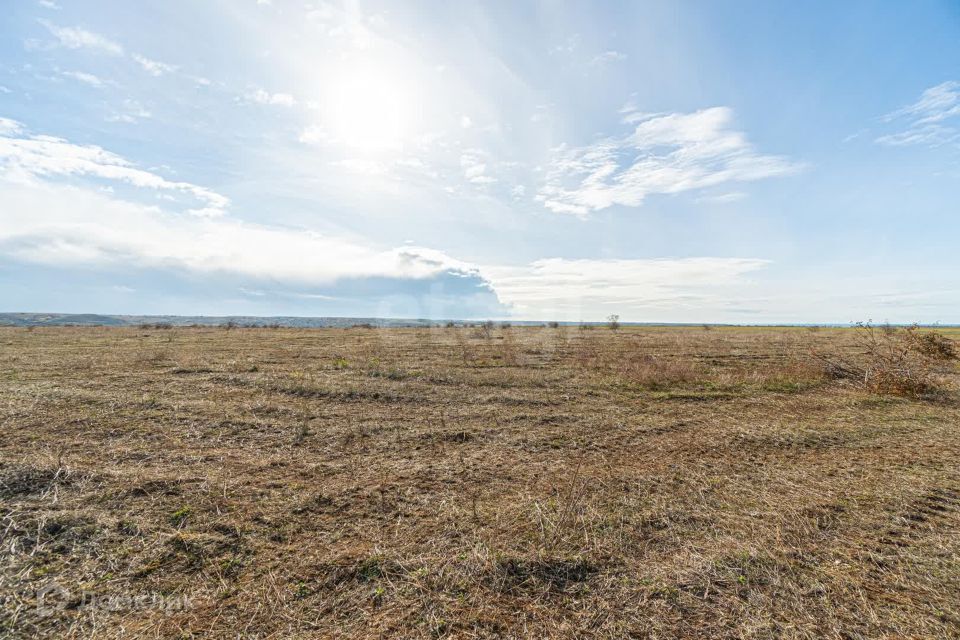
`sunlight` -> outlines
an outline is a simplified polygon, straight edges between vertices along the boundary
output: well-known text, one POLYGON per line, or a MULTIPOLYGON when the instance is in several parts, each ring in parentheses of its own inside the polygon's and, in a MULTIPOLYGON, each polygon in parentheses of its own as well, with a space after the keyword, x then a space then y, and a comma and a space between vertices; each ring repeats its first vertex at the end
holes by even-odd
POLYGON ((399 149, 410 132, 412 121, 412 88, 405 80, 401 70, 380 64, 362 64, 338 69, 324 86, 321 104, 322 126, 335 141, 345 146, 369 153, 378 153, 399 149))

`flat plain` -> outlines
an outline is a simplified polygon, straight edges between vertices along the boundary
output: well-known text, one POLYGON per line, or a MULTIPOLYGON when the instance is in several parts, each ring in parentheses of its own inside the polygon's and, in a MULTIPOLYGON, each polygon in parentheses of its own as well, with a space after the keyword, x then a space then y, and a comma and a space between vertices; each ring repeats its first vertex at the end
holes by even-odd
MULTIPOLYGON (((960 367, 946 360, 932 371, 936 394, 880 394, 831 374, 812 353, 856 360, 864 346, 852 329, 693 327, 473 327, 410 329, 0 328, 0 637, 507 638, 960 638, 960 367)), ((942 331, 956 343, 960 331, 942 331)))

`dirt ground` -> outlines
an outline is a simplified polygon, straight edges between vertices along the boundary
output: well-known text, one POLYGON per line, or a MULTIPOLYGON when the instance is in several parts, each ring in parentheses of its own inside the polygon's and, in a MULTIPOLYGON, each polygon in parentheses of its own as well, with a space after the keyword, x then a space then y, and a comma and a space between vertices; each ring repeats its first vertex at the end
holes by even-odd
POLYGON ((849 329, 703 327, 347 329, 150 328, 0 328, 0 637, 127 638, 546 638, 958 638, 960 633, 960 369, 953 361, 935 371, 940 392, 920 399, 877 394, 825 375, 810 351, 855 355, 860 347, 849 329))

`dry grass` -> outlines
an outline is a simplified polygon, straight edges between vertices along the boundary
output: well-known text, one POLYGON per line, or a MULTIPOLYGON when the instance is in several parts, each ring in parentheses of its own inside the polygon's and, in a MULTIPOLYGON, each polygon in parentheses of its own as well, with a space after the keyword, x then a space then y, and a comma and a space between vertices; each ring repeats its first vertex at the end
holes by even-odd
POLYGON ((851 363, 863 355, 863 346, 852 330, 804 329, 489 327, 428 330, 141 329, 0 328, 0 506, 0 637, 514 637, 946 638, 960 635, 960 415, 955 361, 937 361, 935 395, 916 398, 879 394, 826 377, 810 351, 851 363), (187 608, 93 607, 74 601, 46 616, 38 615, 35 592, 54 581, 75 594, 189 596, 187 608))

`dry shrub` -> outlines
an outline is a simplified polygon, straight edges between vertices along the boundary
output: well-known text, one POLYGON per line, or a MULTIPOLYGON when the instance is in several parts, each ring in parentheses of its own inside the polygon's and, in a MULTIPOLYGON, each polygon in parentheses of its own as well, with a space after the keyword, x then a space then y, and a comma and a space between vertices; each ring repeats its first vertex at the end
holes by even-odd
POLYGON ((850 381, 874 393, 916 397, 929 395, 937 390, 937 369, 940 362, 957 357, 952 341, 937 332, 921 332, 917 326, 901 329, 887 325, 878 328, 869 322, 856 324, 857 352, 847 355, 813 352, 813 356, 821 362, 827 375, 834 379, 850 381))
POLYGON ((958 352, 953 341, 937 331, 922 331, 915 325, 906 330, 906 336, 912 348, 921 355, 936 360, 953 360, 958 358, 958 352))

